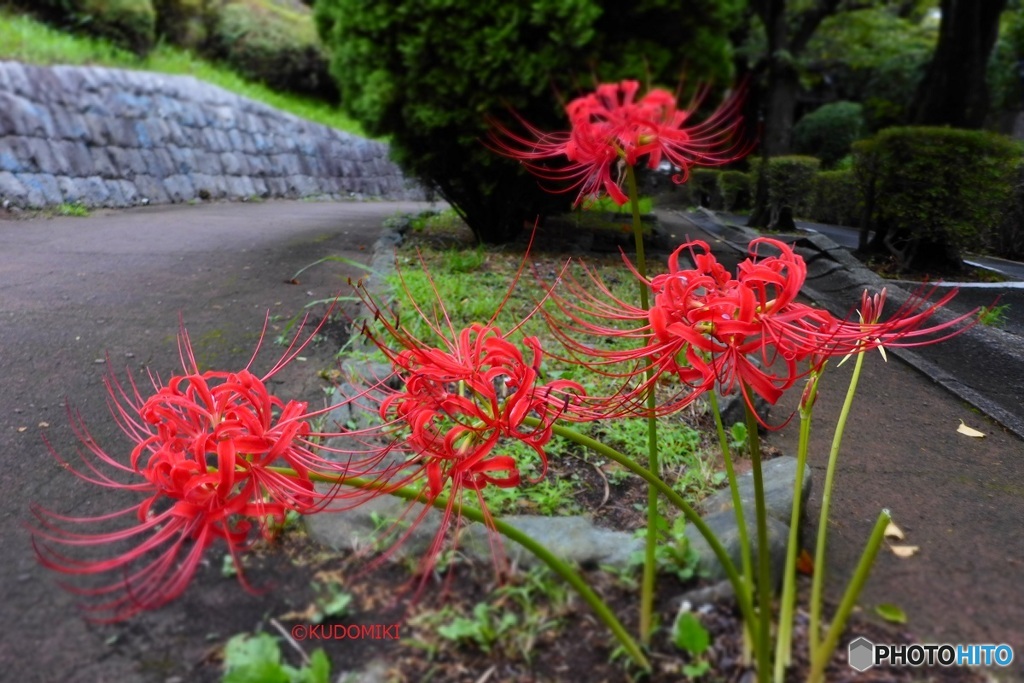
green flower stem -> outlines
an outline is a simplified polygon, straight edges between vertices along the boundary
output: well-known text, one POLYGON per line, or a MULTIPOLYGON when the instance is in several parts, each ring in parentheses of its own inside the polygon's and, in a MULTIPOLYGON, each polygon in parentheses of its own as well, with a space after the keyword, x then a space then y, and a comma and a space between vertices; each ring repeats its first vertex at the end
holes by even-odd
MULTIPOLYGON (((487 519, 482 511, 456 501, 452 508, 455 514, 492 527, 497 532, 522 546, 545 564, 568 583, 590 606, 598 617, 609 629, 637 665, 646 671, 651 671, 651 664, 639 646, 607 605, 572 567, 530 536, 508 523, 496 518, 487 519)), ((309 473, 310 479, 320 482, 378 491, 407 500, 428 504, 445 511, 450 503, 446 497, 440 496, 431 501, 425 499, 423 492, 407 487, 392 489, 382 482, 359 478, 333 477, 309 473)), ((270 469, 285 475, 295 476, 295 472, 287 468, 271 467, 270 469)))
MULTIPOLYGON (((643 574, 641 589, 640 622, 640 638, 645 644, 649 642, 653 625, 653 608, 656 578, 656 551, 658 539, 658 493, 654 485, 648 485, 647 525, 643 574)), ((653 381, 654 374, 652 363, 648 358, 645 369, 645 379, 648 384, 646 399, 648 411, 648 469, 655 477, 660 474, 656 411, 656 399, 653 381)), ((642 279, 646 279, 646 265, 643 232, 639 206, 639 195, 635 171, 633 165, 626 165, 626 171, 628 192, 632 209, 632 225, 635 243, 637 270, 642 279)), ((639 286, 641 308, 648 311, 650 303, 647 288, 642 281, 639 286)))
POLYGON ((775 683, 782 683, 785 678, 785 670, 791 664, 792 634, 796 595, 796 560, 799 550, 799 530, 801 511, 804 470, 808 454, 813 408, 822 371, 813 371, 809 378, 807 388, 800 406, 800 428, 797 457, 797 469, 794 484, 794 496, 791 511, 790 528, 787 549, 777 635, 774 676, 775 683))
MULTIPOLYGON (((753 623, 754 613, 750 599, 743 591, 743 581, 731 559, 712 530, 689 504, 665 482, 629 457, 589 436, 558 424, 552 426, 553 433, 566 438, 614 461, 645 480, 682 512, 688 521, 694 525, 704 538, 720 563, 737 596, 737 601, 745 621, 753 623)), ((527 417, 523 422, 535 426, 541 422, 534 417, 527 417)))
MULTIPOLYGON (((716 392, 712 390, 707 393, 715 422, 728 480, 734 509, 741 549, 741 556, 742 574, 744 581, 744 589, 748 599, 752 598, 753 575, 750 544, 736 476, 728 441, 722 419, 716 392)), ((753 629, 753 624, 749 624, 749 628, 753 629)))
MULTIPOLYGON (((770 649, 772 598, 770 555, 768 548, 767 516, 765 503, 760 446, 760 439, 758 431, 759 423, 751 406, 745 401, 746 423, 751 456, 757 532, 758 565, 756 587, 757 591, 758 625, 755 631, 754 651, 757 664, 758 681, 767 681, 769 676, 771 653, 770 649)), ((748 395, 750 391, 749 387, 745 387, 748 395)))
POLYGON ((822 496, 822 504, 818 523, 810 604, 809 633, 809 656, 813 659, 818 648, 821 635, 821 619, 825 561, 830 503, 838 455, 846 425, 852 406, 863 364, 864 352, 858 352, 847 393, 836 425, 828 461, 822 496))
POLYGON ((875 559, 883 541, 885 530, 891 518, 889 510, 882 510, 880 513, 864 551, 861 556, 854 574, 845 592, 825 638, 811 654, 811 671, 808 678, 808 683, 819 683, 824 681, 824 673, 845 628, 847 621, 869 575, 875 559))

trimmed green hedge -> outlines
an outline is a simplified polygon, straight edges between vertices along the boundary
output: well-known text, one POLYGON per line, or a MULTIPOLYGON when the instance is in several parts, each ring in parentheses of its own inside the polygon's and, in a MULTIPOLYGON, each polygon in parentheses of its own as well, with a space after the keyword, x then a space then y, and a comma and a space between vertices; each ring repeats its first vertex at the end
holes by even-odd
POLYGON ((963 251, 984 249, 987 235, 997 234, 1011 206, 1021 155, 1021 147, 1007 137, 990 132, 931 127, 899 127, 881 131, 876 137, 855 143, 854 171, 865 200, 865 213, 869 223, 865 228, 876 230, 872 248, 887 251, 895 257, 900 270, 940 271, 959 268, 963 251))
POLYGON ((769 218, 768 227, 784 229, 793 227, 785 224, 785 217, 809 217, 813 203, 814 191, 814 178, 820 167, 820 160, 813 157, 797 155, 786 155, 769 158, 766 167, 762 159, 756 157, 748 159, 751 171, 752 192, 756 191, 756 184, 762 173, 766 175, 769 218), (778 223, 783 218, 783 225, 778 223))
POLYGON ((718 195, 721 199, 722 209, 726 211, 745 211, 751 208, 753 195, 751 175, 742 171, 726 170, 718 173, 717 182, 718 195))
POLYGON ((812 207, 808 219, 822 223, 855 227, 860 225, 862 210, 862 199, 854 172, 847 170, 837 170, 835 171, 821 171, 814 176, 813 183, 814 190, 812 207))

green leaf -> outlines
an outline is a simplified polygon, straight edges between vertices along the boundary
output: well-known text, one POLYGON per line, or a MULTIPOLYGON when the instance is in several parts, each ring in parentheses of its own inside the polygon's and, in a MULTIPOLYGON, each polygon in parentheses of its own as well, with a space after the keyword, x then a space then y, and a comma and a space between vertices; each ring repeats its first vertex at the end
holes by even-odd
POLYGON ((699 655, 705 652, 710 644, 710 635, 696 615, 690 612, 686 612, 679 615, 676 621, 674 642, 677 647, 694 655, 699 655))
POLYGON ((902 624, 906 623, 907 619, 905 612, 899 607, 890 603, 882 603, 875 606, 875 613, 888 622, 902 624))
POLYGON ((330 662, 327 656, 322 649, 318 649, 310 656, 310 665, 299 671, 297 683, 330 683, 330 662))
POLYGON ((225 578, 230 578, 236 576, 238 572, 237 565, 234 558, 231 554, 227 554, 223 557, 221 569, 221 575, 225 578))
POLYGON ((286 669, 281 663, 281 653, 276 639, 268 634, 261 633, 254 636, 243 634, 236 635, 229 640, 224 650, 225 674, 221 683, 290 683, 291 677, 286 669))
POLYGON ((706 674, 710 669, 710 664, 707 660, 702 660, 692 664, 687 664, 683 666, 683 672, 687 677, 689 679, 696 679, 706 674))

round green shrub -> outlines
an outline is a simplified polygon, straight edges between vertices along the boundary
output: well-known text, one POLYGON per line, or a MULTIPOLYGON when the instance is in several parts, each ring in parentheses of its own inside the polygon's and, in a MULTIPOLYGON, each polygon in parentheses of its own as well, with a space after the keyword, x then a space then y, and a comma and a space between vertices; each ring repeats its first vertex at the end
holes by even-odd
POLYGON ((479 239, 495 243, 513 239, 539 216, 568 210, 574 196, 548 194, 517 163, 494 153, 483 144, 495 119, 521 132, 512 110, 543 131, 565 130, 564 103, 591 86, 593 74, 606 83, 632 77, 675 88, 683 65, 688 66, 691 84, 704 79, 727 84, 731 67, 728 31, 741 19, 741 0, 651 0, 641 3, 623 3, 610 0, 534 0, 528 4, 503 0, 386 0, 375 2, 352 0, 319 0, 315 7, 319 30, 332 55, 331 69, 340 87, 343 106, 370 134, 389 137, 394 158, 410 173, 438 191, 463 217, 479 239))
POLYGON ((866 213, 875 232, 872 248, 886 251, 895 257, 901 270, 940 271, 960 268, 963 251, 985 248, 985 235, 997 232, 1011 206, 1021 155, 1021 146, 1007 137, 990 132, 932 127, 902 127, 884 130, 873 138, 856 143, 854 170, 866 203, 866 213))
POLYGON ((206 25, 206 0, 153 0, 153 5, 157 15, 156 24, 157 35, 171 44, 189 48, 199 48, 205 43, 207 34, 206 25))
POLYGON ((79 0, 77 14, 82 19, 88 19, 87 30, 93 35, 106 38, 140 55, 145 55, 151 50, 155 42, 156 13, 150 0, 79 0))
POLYGON ((742 171, 724 170, 719 173, 717 178, 718 186, 718 195, 721 199, 722 207, 725 211, 741 211, 750 210, 752 203, 752 194, 751 175, 742 171))
POLYGON ((855 174, 849 170, 834 170, 832 171, 821 171, 814 176, 813 183, 814 190, 813 203, 808 217, 816 222, 853 227, 859 227, 861 220, 862 202, 855 174))
POLYGON ((817 157, 825 167, 830 168, 834 166, 849 153, 852 143, 864 136, 865 130, 862 104, 852 102, 841 101, 824 105, 802 117, 793 130, 794 149, 797 153, 817 157))
POLYGON ((319 41, 311 12, 300 6, 296 7, 279 5, 271 0, 230 0, 213 9, 207 50, 215 57, 222 59, 246 78, 263 82, 271 88, 312 95, 325 99, 335 99, 338 92, 330 75, 327 55, 319 41))

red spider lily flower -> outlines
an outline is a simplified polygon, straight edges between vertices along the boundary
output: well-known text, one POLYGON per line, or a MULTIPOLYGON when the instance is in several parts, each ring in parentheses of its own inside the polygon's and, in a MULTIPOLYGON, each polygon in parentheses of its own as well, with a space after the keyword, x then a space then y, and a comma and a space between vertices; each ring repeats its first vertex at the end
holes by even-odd
MULTIPOLYGON (((491 518, 481 492, 487 487, 513 488, 523 484, 525 463, 502 448, 515 440, 529 446, 537 457, 538 471, 534 483, 544 477, 548 464, 544 447, 551 439, 553 422, 585 392, 579 384, 566 380, 541 381, 540 369, 543 353, 539 339, 527 336, 519 347, 494 322, 509 295, 487 323, 475 323, 457 330, 436 291, 432 317, 409 296, 411 306, 437 339, 437 347, 417 339, 408 326, 384 310, 364 288, 359 288, 360 295, 383 329, 378 335, 366 330, 365 335, 387 356, 402 387, 384 393, 379 402, 380 432, 393 434, 389 452, 404 456, 403 470, 387 483, 388 490, 422 481, 427 504, 447 494, 448 504, 434 542, 420 563, 424 575, 433 567, 450 528, 459 526, 456 512, 464 491, 474 491, 486 519, 491 518), (526 423, 528 416, 538 421, 536 425, 526 423)), ((385 556, 393 552, 412 531, 410 527, 385 556)), ((422 520, 423 512, 411 524, 422 520)))
POLYGON ((283 400, 269 393, 266 382, 296 357, 312 337, 299 345, 297 337, 274 367, 261 378, 249 371, 255 355, 240 372, 199 372, 185 329, 178 339, 184 371, 164 384, 151 375, 154 393, 146 398, 132 379, 127 388, 112 375, 106 380, 114 418, 135 445, 126 461, 108 453, 93 439, 79 416, 71 415, 75 432, 86 448, 79 453, 86 467, 77 469, 62 460, 77 476, 100 487, 142 494, 144 499, 119 511, 92 517, 70 517, 38 507, 33 510, 38 522, 33 541, 42 565, 62 573, 81 576, 108 576, 108 582, 97 587, 69 589, 88 598, 85 610, 94 621, 117 621, 170 602, 185 590, 207 549, 221 538, 235 559, 260 536, 271 537, 290 510, 305 514, 323 508, 330 500, 314 488, 311 472, 329 472, 357 476, 372 471, 377 461, 334 463, 313 453, 318 441, 331 435, 314 432, 309 420, 325 411, 309 411, 306 403, 283 400), (97 546, 110 549, 102 560, 72 557, 71 550, 97 546))
POLYGON ((672 178, 677 183, 685 183, 693 166, 718 166, 732 162, 749 152, 749 146, 739 140, 741 97, 739 92, 732 93, 715 112, 698 124, 691 121, 709 91, 703 87, 685 110, 678 106, 674 95, 662 89, 652 89, 638 99, 639 83, 630 79, 615 84, 600 84, 594 92, 571 101, 566 108, 571 127, 568 132, 545 133, 522 120, 527 135, 518 135, 497 123, 491 139, 492 147, 496 152, 520 161, 533 173, 545 181, 553 181, 558 192, 578 191, 576 203, 604 192, 620 205, 629 201, 621 187, 623 165, 635 166, 643 162, 653 170, 666 161, 681 171, 672 178), (561 166, 555 164, 563 158, 569 163, 561 166))
POLYGON ((819 345, 819 352, 832 357, 844 356, 877 348, 885 359, 885 347, 910 348, 938 343, 963 333, 978 322, 978 308, 959 315, 951 316, 935 324, 928 325, 959 292, 955 289, 932 301, 937 288, 924 286, 916 290, 886 319, 882 318, 887 298, 886 288, 871 296, 868 291, 863 292, 861 306, 857 311, 858 321, 850 319, 837 322, 832 326, 805 332, 807 336, 819 345))
POLYGON ((649 312, 615 299, 610 304, 597 298, 611 293, 601 285, 596 296, 570 280, 570 293, 575 301, 557 295, 552 297, 571 320, 570 325, 554 325, 556 333, 577 360, 599 371, 611 365, 628 364, 623 375, 638 378, 645 375, 648 361, 655 373, 636 386, 622 406, 628 411, 644 410, 637 400, 666 373, 678 377, 684 387, 675 398, 659 403, 659 415, 676 411, 713 387, 727 393, 740 390, 750 403, 749 389, 773 404, 801 376, 796 363, 812 354, 815 348, 793 332, 804 326, 816 329, 831 320, 831 315, 794 302, 807 272, 802 260, 784 243, 762 238, 751 245, 753 250, 764 244, 778 248, 780 256, 749 259, 740 265, 737 278, 731 277, 712 255, 706 242, 694 241, 680 246, 669 258, 667 272, 646 280, 627 262, 631 271, 653 294, 649 312), (644 340, 638 349, 614 350, 596 348, 574 338, 577 332, 605 337, 625 336, 644 340), (679 258, 688 252, 696 267, 681 269, 679 258), (617 326, 626 323, 626 329, 607 325, 611 310, 617 326))
POLYGON ((621 366, 618 376, 635 379, 634 387, 618 406, 619 413, 643 415, 646 390, 667 374, 676 375, 684 387, 674 398, 659 402, 658 415, 676 411, 709 389, 716 388, 725 393, 740 391, 750 406, 755 394, 773 405, 796 381, 832 357, 888 346, 911 346, 934 343, 965 331, 961 323, 973 317, 973 311, 927 327, 927 324, 956 293, 952 292, 932 303, 929 292, 917 292, 887 320, 880 320, 886 293, 870 297, 865 291, 858 322, 839 319, 827 312, 796 301, 806 280, 806 265, 787 243, 768 238, 757 238, 750 243, 751 257, 740 263, 734 278, 713 257, 706 242, 694 241, 682 245, 669 257, 668 272, 644 280, 627 260, 627 267, 651 291, 653 304, 648 312, 617 299, 591 272, 590 278, 598 293, 570 278, 566 280, 568 295, 550 294, 565 319, 549 317, 552 329, 576 361, 605 374, 616 374, 608 368, 621 366), (640 348, 623 350, 602 348, 579 340, 581 336, 625 337, 644 341, 640 348), (679 258, 688 253, 695 267, 680 268, 679 258), (646 378, 648 362, 655 372, 646 378))

